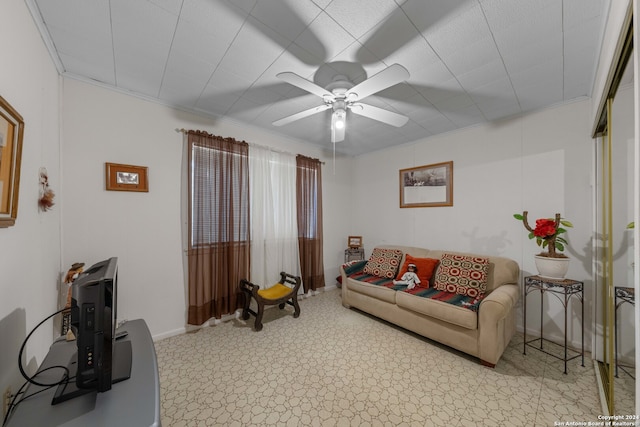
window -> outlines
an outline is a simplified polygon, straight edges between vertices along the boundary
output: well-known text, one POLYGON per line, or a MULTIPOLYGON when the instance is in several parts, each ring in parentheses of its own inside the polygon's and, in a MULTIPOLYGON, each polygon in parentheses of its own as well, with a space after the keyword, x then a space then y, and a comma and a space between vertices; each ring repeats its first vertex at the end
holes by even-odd
POLYGON ((246 214, 249 194, 247 159, 247 154, 220 148, 193 144, 191 158, 190 218, 191 220, 190 243, 192 247, 232 242, 247 242, 249 238, 249 216, 246 214))
POLYGON ((297 201, 300 205, 299 214, 303 216, 305 220, 299 222, 299 237, 303 237, 311 239, 319 238, 317 224, 318 216, 318 177, 317 170, 305 165, 298 165, 299 171, 305 178, 305 188, 299 189, 305 196, 297 201))

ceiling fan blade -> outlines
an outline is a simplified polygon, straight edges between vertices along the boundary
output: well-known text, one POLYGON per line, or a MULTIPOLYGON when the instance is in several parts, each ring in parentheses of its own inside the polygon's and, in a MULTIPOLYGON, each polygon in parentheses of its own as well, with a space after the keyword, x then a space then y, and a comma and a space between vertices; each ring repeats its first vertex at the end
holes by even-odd
POLYGON ((324 99, 328 97, 333 100, 335 98, 333 94, 325 89, 306 79, 292 72, 283 72, 276 75, 279 78, 290 84, 298 87, 302 89, 318 96, 324 99))
POLYGON ((373 119, 396 127, 400 127, 406 124, 409 119, 406 116, 366 104, 356 103, 350 106, 351 111, 355 114, 373 119))
POLYGON ((402 82, 408 79, 410 75, 408 71, 402 66, 398 64, 394 64, 355 86, 347 92, 347 98, 348 100, 350 95, 355 97, 357 100, 361 100, 375 93, 402 82))
POLYGON ((280 126, 288 124, 300 119, 304 118, 331 108, 331 105, 326 105, 315 107, 286 117, 275 121, 272 124, 275 126, 280 126))

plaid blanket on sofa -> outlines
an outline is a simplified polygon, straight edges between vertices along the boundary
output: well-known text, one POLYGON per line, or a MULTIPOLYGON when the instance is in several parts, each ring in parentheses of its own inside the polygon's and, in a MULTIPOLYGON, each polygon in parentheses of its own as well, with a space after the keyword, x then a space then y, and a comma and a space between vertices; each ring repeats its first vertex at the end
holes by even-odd
POLYGON ((382 278, 364 273, 363 269, 367 261, 354 261, 343 265, 344 270, 348 277, 358 281, 364 282, 379 286, 382 286, 421 297, 428 298, 444 302, 465 308, 477 312, 483 297, 475 298, 464 295, 457 294, 425 287, 417 286, 411 290, 407 290, 407 285, 393 285, 393 279, 382 278))

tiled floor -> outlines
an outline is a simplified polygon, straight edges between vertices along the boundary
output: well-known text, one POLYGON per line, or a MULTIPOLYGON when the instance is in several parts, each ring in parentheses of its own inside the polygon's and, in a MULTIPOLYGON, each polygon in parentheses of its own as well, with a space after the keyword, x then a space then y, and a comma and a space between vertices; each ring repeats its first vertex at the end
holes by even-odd
POLYGON ((340 299, 340 289, 333 289, 301 301, 301 316, 295 320, 291 315, 292 308, 267 310, 262 332, 252 331, 253 321, 232 320, 188 334, 172 337, 156 343, 161 382, 162 426, 551 426, 557 421, 596 422, 601 409, 593 364, 589 356, 585 356, 585 367, 580 366, 580 357, 569 362, 568 375, 563 375, 563 362, 533 349, 522 355, 522 335, 516 335, 495 369, 483 367, 476 360, 356 311, 343 308, 340 299))

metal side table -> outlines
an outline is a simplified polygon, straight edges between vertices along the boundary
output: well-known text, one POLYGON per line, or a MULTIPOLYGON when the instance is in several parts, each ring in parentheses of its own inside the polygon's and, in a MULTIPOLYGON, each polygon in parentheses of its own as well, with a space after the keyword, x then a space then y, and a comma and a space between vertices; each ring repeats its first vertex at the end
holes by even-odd
POLYGON ((524 278, 524 302, 523 310, 524 342, 523 347, 525 356, 527 345, 533 348, 564 361, 564 374, 567 374, 567 362, 581 356, 582 358, 582 366, 584 366, 584 282, 568 279, 552 279, 535 275, 533 276, 528 276, 524 278), (564 356, 562 357, 547 351, 544 347, 544 341, 558 345, 558 344, 543 338, 543 298, 545 291, 554 295, 562 302, 564 309, 564 356), (573 350, 569 350, 567 344, 567 318, 568 302, 574 294, 581 303, 581 352, 577 352, 573 350), (527 313, 527 299, 528 293, 539 291, 541 295, 540 312, 540 337, 527 341, 526 331, 527 313), (568 355, 569 351, 578 353, 570 357, 568 355), (533 344, 539 340, 539 346, 533 344))
POLYGON ((618 367, 632 378, 635 379, 635 376, 629 372, 626 368, 632 368, 631 366, 621 365, 618 362, 618 310, 621 305, 625 303, 628 303, 635 306, 635 292, 634 288, 617 286, 618 287, 614 287, 615 301, 615 318, 614 325, 615 357, 615 377, 618 377, 618 367))
POLYGON ((364 248, 360 247, 358 248, 349 248, 345 249, 344 256, 344 261, 345 263, 351 261, 360 261, 365 259, 364 248))

